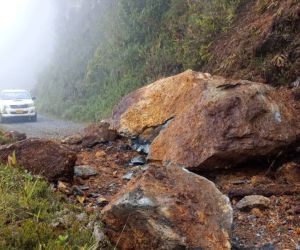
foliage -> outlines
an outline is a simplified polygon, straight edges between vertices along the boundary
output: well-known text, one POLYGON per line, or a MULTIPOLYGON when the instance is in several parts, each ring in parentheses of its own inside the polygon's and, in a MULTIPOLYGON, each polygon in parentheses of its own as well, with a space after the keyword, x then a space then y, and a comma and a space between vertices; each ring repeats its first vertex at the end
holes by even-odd
POLYGON ((0 208, 0 249, 16 249, 20 250, 41 249, 95 249, 95 241, 90 230, 86 228, 84 223, 80 222, 76 219, 76 214, 80 213, 80 209, 65 203, 62 198, 52 192, 48 184, 43 180, 36 178, 16 167, 6 166, 0 166, 0 193, 1 197, 0 208), (65 224, 55 225, 57 220, 63 218, 65 224))
POLYGON ((81 120, 98 120, 110 115, 113 106, 127 93, 151 81, 183 71, 189 68, 198 70, 211 58, 208 52, 212 41, 219 33, 228 30, 235 15, 235 11, 239 4, 239 0, 108 0, 74 1, 68 0, 66 5, 60 5, 61 1, 56 2, 61 11, 58 17, 58 40, 52 63, 41 76, 35 93, 39 96, 39 106, 42 111, 69 118, 81 120), (67 12, 69 18, 65 18, 67 12), (72 5, 77 3, 76 8, 72 5))
POLYGON ((0 145, 8 144, 14 141, 14 139, 7 136, 7 135, 4 131, 0 129, 0 145))

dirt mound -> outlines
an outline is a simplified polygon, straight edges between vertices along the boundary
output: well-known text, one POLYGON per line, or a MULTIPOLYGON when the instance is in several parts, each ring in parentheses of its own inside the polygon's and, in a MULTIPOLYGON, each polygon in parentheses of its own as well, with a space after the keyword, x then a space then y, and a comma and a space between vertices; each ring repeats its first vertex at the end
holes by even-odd
POLYGON ((232 29, 216 39, 213 43, 210 49, 211 58, 208 64, 204 69, 213 73, 235 78, 239 78, 268 83, 272 85, 286 85, 296 80, 300 75, 300 2, 293 0, 248 0, 242 2, 232 29))

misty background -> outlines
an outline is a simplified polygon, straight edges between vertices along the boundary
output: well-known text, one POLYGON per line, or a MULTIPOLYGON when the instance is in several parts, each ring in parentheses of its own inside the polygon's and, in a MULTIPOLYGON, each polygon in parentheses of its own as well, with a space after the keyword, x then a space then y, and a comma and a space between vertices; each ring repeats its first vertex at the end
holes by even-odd
POLYGON ((9 88, 19 88, 32 89, 37 82, 38 75, 50 60, 54 45, 54 31, 55 9, 51 0, 0 0, 0 89, 9 88))

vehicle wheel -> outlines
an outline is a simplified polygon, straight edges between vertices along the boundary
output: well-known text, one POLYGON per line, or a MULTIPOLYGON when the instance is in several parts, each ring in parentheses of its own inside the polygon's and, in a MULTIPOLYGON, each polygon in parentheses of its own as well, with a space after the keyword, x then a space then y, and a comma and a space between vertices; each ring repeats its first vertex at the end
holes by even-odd
POLYGON ((31 118, 32 123, 33 122, 37 122, 37 114, 35 114, 35 116, 31 118))
POLYGON ((1 114, 0 117, 0 122, 2 123, 6 123, 7 121, 7 119, 3 117, 2 116, 1 114))

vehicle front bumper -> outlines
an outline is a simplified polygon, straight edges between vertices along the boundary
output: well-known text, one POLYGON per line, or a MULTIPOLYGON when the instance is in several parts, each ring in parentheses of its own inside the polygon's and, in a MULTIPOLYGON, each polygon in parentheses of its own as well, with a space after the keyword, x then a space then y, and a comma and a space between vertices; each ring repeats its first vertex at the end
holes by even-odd
POLYGON ((32 117, 36 116, 36 109, 32 107, 28 108, 20 109, 6 109, 6 110, 1 112, 1 116, 4 118, 22 117, 32 117))

